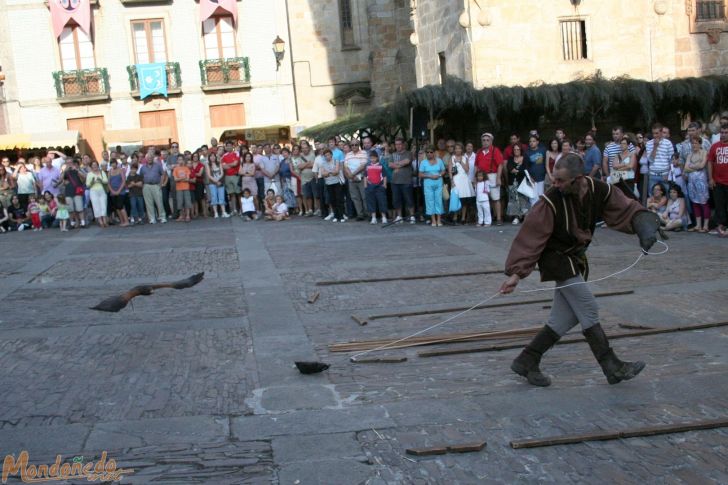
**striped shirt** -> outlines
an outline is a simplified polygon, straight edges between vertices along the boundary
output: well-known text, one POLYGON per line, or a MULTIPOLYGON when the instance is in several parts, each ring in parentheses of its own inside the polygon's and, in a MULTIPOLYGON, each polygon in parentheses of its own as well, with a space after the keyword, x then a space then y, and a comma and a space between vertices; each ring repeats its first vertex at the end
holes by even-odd
MULTIPOLYGON (((613 161, 621 154, 621 148, 620 144, 612 141, 606 144, 604 149, 603 156, 605 159, 607 157, 610 173, 613 165, 613 161)), ((636 148, 631 142, 629 145, 629 152, 631 153, 635 152, 636 148)))
POLYGON ((657 148, 654 158, 652 158, 652 153, 654 145, 654 139, 652 139, 647 141, 645 151, 645 153, 649 159, 649 172, 653 174, 663 174, 669 170, 671 165, 671 160, 674 153, 674 147, 671 141, 667 139, 661 139, 657 148))

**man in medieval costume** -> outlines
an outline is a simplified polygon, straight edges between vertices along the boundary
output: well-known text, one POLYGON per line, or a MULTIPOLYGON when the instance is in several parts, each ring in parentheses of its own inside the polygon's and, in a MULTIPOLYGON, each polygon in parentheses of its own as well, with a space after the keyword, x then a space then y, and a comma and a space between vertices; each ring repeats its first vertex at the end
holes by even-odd
POLYGON ((646 366, 644 362, 624 362, 616 357, 599 322, 598 308, 593 294, 584 282, 588 276, 586 251, 592 239, 596 221, 602 218, 611 228, 628 233, 636 233, 645 252, 655 243, 659 225, 658 217, 610 185, 583 175, 583 160, 577 154, 570 154, 561 158, 555 165, 553 186, 531 209, 512 245, 506 264, 507 279, 501 287, 501 293, 511 293, 521 279, 526 278, 538 264, 542 281, 555 281, 557 287, 566 287, 555 290, 551 313, 548 322, 512 363, 511 369, 528 380, 531 385, 550 386, 551 380, 539 370, 539 365, 543 354, 574 326, 580 323, 585 337, 610 384, 633 378, 646 366))

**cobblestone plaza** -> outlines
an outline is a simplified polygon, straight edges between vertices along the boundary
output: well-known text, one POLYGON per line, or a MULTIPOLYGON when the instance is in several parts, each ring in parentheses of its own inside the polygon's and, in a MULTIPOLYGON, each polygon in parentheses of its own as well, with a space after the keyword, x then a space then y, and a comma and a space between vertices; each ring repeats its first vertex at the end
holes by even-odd
MULTIPOLYGON (((397 226, 385 228, 362 223, 332 224, 301 217, 284 223, 208 220, 122 229, 10 233, 0 237, 0 386, 0 456, 28 451, 32 463, 52 463, 57 455, 94 462, 104 450, 121 467, 135 470, 120 483, 279 483, 283 484, 516 483, 728 483, 728 428, 532 449, 511 449, 511 440, 600 431, 611 431, 728 417, 728 326, 612 340, 612 346, 623 359, 646 361, 647 367, 636 379, 610 387, 586 344, 559 345, 546 354, 541 368, 554 379, 550 388, 533 388, 508 369, 518 349, 423 358, 419 351, 485 345, 481 342, 382 351, 367 357, 408 357, 404 363, 353 364, 348 354, 329 352, 329 343, 403 337, 449 317, 449 312, 373 319, 361 327, 351 317, 471 306, 496 291, 505 277, 493 274, 316 286, 321 281, 501 270, 516 228, 397 226), (141 296, 119 313, 100 313, 87 308, 138 284, 180 279, 200 271, 206 272, 203 282, 187 290, 160 290, 150 296, 141 296), (483 451, 422 457, 405 454, 405 449, 487 441, 483 451), (332 364, 328 372, 304 376, 293 367, 296 360, 318 360, 332 364)), ((670 253, 644 258, 633 270, 594 285, 594 292, 630 290, 634 293, 597 298, 606 333, 626 332, 624 325, 661 328, 728 321, 726 242, 714 236, 680 233, 669 239, 670 253)), ((473 310, 431 334, 516 329, 544 324, 551 292, 498 297, 494 302, 523 301, 520 305, 473 310)), ((633 263, 639 251, 636 237, 599 228, 589 252, 592 279, 609 274, 633 263)), ((520 284, 519 289, 540 288, 537 273, 520 284)))

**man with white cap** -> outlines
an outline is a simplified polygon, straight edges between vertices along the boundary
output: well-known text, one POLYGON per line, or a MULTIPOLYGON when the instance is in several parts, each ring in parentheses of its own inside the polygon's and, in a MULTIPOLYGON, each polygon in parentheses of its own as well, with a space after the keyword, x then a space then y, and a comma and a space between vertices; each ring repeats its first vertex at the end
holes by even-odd
POLYGON ((498 226, 502 225, 503 217, 501 210, 500 195, 501 197, 500 189, 502 174, 503 156, 501 152, 497 147, 493 146, 493 134, 485 132, 481 137, 482 146, 476 156, 476 169, 485 173, 487 177, 490 187, 491 210, 493 210, 498 226))

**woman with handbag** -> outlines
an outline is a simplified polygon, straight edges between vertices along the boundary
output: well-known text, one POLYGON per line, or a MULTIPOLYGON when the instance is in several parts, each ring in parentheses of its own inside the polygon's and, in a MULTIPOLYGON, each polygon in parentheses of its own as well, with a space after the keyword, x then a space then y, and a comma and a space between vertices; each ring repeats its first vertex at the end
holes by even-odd
MULTIPOLYGON (((473 207, 475 202, 475 196, 469 174, 470 169, 468 160, 464 155, 464 146, 459 142, 455 144, 454 155, 452 156, 448 165, 448 169, 452 183, 452 192, 457 191, 461 206, 460 213, 460 223, 464 225, 467 221, 468 207, 473 207)), ((453 223, 456 217, 453 213, 453 223)))
POLYGON ((107 193, 108 179, 107 174, 101 171, 97 161, 93 161, 90 167, 91 169, 86 178, 86 184, 89 189, 89 193, 95 219, 102 228, 108 227, 107 218, 107 193))
POLYGON ((431 223, 432 227, 439 227, 443 226, 441 216, 444 212, 443 199, 443 177, 446 171, 445 163, 440 159, 435 157, 435 150, 430 146, 426 151, 426 159, 420 164, 419 171, 419 178, 423 180, 423 188, 425 200, 426 214, 431 216, 431 223))
POLYGON ((636 153, 630 150, 630 139, 624 136, 620 141, 620 151, 614 159, 609 176, 609 183, 615 185, 619 184, 620 188, 628 197, 632 197, 634 192, 635 180, 635 169, 637 165, 636 158, 636 153))
POLYGON ((519 187, 526 179, 530 162, 524 157, 521 146, 518 144, 513 147, 513 155, 508 161, 506 167, 508 194, 507 216, 513 216, 512 224, 517 225, 525 217, 530 207, 529 198, 518 191, 519 187))
MULTIPOLYGON (((539 139, 537 135, 531 135, 529 138, 529 145, 527 150, 524 155, 528 161, 527 166, 530 177, 532 179, 535 192, 532 196, 524 194, 529 198, 531 205, 535 204, 541 195, 543 195, 546 189, 546 181, 551 175, 549 167, 551 163, 551 155, 555 158, 558 154, 546 152, 539 144, 539 139)), ((555 148, 556 146, 561 147, 561 144, 557 139, 555 144, 552 139, 551 145, 555 148)))

